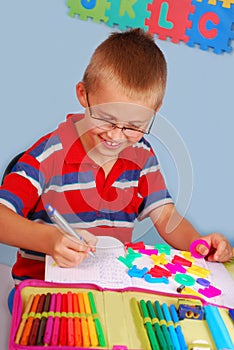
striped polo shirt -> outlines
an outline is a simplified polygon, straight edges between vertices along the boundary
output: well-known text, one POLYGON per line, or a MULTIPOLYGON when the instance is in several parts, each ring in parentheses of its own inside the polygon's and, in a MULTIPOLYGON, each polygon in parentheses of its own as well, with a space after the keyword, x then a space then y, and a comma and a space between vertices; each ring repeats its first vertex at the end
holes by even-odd
MULTIPOLYGON (((5 178, 4 184, 0 188, 0 203, 4 204, 22 216, 44 223, 51 223, 45 209, 46 204, 50 204, 60 212, 73 228, 83 228, 96 235, 104 235, 116 237, 123 242, 130 241, 132 235, 135 219, 141 220, 149 216, 150 211, 162 205, 173 202, 171 198, 160 170, 159 163, 150 144, 143 138, 138 142, 128 147, 121 152, 115 164, 106 178, 103 169, 96 164, 85 152, 74 124, 85 116, 78 114, 67 115, 66 121, 60 124, 56 130, 43 137, 26 151, 15 167, 14 171, 5 178)), ((19 249, 17 260, 13 268, 13 277, 20 280, 26 278, 35 278, 44 279, 44 254, 19 249)))

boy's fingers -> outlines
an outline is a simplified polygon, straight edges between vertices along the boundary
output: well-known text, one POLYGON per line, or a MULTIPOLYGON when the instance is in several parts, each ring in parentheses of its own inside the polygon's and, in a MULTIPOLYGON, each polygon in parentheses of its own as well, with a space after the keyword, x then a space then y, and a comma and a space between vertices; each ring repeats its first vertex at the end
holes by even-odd
POLYGON ((198 244, 200 245, 197 245, 196 250, 199 254, 205 257, 207 254, 208 256, 209 250, 209 249, 203 245, 202 244, 198 244))

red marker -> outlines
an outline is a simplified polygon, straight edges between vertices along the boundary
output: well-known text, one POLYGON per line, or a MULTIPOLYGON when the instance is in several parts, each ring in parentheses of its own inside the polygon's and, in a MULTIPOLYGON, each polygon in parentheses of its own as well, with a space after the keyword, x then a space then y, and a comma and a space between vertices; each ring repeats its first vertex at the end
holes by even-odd
POLYGON ((62 302, 61 317, 60 328, 59 341, 59 345, 64 346, 68 345, 67 344, 67 332, 68 334, 67 327, 67 294, 62 294, 62 302))
POLYGON ((68 334, 68 338, 67 345, 70 346, 74 346, 75 341, 74 330, 73 311, 74 313, 73 306, 73 299, 72 292, 69 291, 67 294, 67 305, 68 317, 67 322, 68 334))

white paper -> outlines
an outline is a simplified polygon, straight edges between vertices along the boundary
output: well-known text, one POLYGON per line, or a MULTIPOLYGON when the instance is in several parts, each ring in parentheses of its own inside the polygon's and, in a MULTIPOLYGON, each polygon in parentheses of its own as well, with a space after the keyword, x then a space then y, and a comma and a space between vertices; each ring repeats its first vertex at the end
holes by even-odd
MULTIPOLYGON (((118 260, 118 256, 125 256, 126 254, 124 247, 119 241, 111 237, 99 237, 95 258, 89 257, 79 265, 73 268, 61 268, 55 264, 53 260, 50 256, 46 256, 46 263, 45 280, 51 282, 74 283, 89 283, 97 285, 103 288, 114 289, 120 289, 130 287, 140 288, 164 293, 175 294, 183 298, 184 294, 179 294, 176 290, 179 285, 174 279, 174 275, 168 278, 170 284, 158 283, 151 283, 147 282, 142 278, 132 278, 127 274, 128 269, 123 263, 118 260)), ((211 272, 207 278, 214 287, 222 290, 222 294, 217 297, 209 298, 203 297, 203 299, 210 303, 231 308, 234 308, 234 299, 233 294, 234 286, 234 282, 222 263, 210 263, 202 259, 196 259, 195 265, 208 269, 211 272)), ((142 254, 142 257, 135 259, 133 263, 140 269, 144 267, 150 268, 154 266, 152 259, 148 256, 142 254)), ((180 255, 180 251, 171 249, 171 255, 166 257, 169 263, 175 254, 180 255)), ((200 288, 205 288, 196 283, 192 288, 197 291, 200 288)), ((195 279, 199 277, 191 274, 195 279)))

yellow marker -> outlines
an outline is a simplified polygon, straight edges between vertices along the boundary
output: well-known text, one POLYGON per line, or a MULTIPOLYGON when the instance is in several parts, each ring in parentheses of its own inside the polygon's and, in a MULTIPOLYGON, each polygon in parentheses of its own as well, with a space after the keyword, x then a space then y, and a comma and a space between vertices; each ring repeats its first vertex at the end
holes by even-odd
POLYGON ((204 277, 204 278, 208 276, 210 273, 210 271, 208 269, 202 268, 196 265, 193 265, 187 269, 187 272, 192 274, 197 275, 200 277, 204 277))
POLYGON ((85 310, 88 323, 89 333, 91 344, 93 346, 97 346, 98 344, 98 339, 96 331, 96 329, 92 315, 90 304, 89 300, 88 293, 84 292, 83 295, 85 310))
POLYGON ((33 293, 29 298, 26 305, 24 312, 22 315, 22 317, 20 325, 18 329, 17 334, 15 339, 15 343, 18 344, 19 344, 20 339, 22 335, 25 325, 27 321, 28 315, 30 311, 33 301, 34 297, 33 293))

